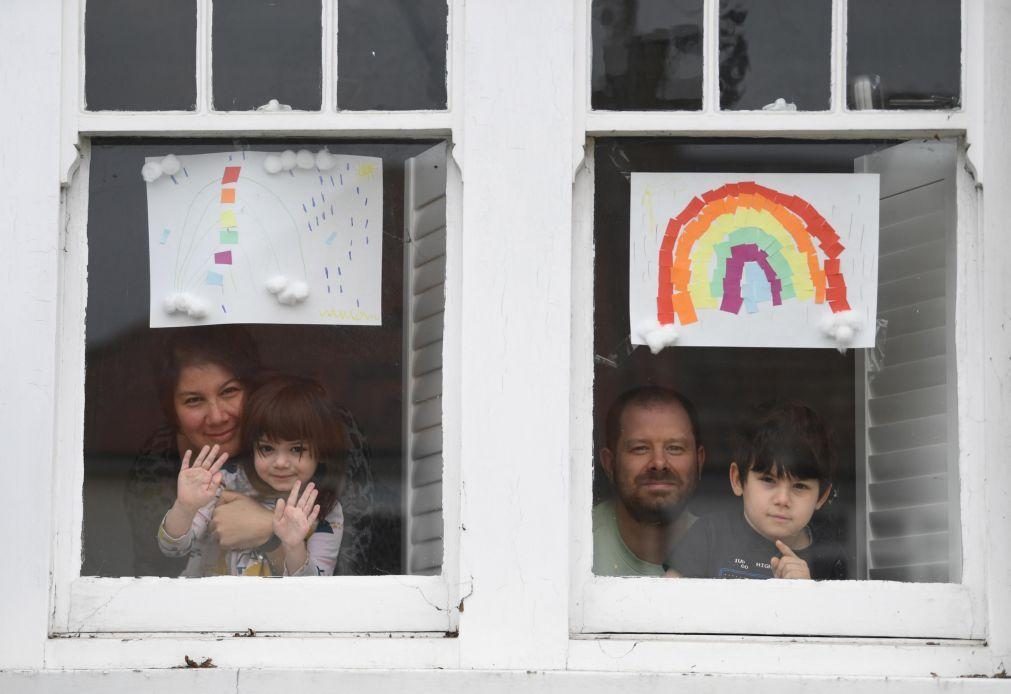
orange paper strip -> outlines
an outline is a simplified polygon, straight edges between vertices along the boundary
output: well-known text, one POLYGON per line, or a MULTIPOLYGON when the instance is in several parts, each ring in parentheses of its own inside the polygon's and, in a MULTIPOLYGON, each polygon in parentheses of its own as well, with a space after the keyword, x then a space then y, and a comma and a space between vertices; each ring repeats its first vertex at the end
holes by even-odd
POLYGON ((687 293, 681 292, 673 295, 672 300, 674 311, 678 316, 679 322, 683 325, 687 325, 698 321, 698 319, 690 295, 687 293))

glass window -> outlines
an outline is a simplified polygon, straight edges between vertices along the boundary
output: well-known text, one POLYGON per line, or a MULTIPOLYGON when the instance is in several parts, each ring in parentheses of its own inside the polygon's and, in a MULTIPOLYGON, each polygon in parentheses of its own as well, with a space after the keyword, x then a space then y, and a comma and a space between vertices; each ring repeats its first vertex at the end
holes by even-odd
POLYGON ((445 232, 445 144, 424 141, 314 142, 101 139, 92 142, 88 212, 89 267, 85 382, 83 576, 192 575, 194 550, 175 558, 159 550, 159 524, 175 502, 181 453, 213 443, 232 454, 223 485, 250 498, 234 500, 225 492, 201 513, 215 521, 214 530, 194 527, 204 539, 202 573, 280 573, 270 532, 263 536, 261 512, 303 475, 288 458, 276 469, 262 470, 260 457, 281 449, 262 452, 246 424, 260 421, 263 433, 282 440, 321 437, 296 451, 295 461, 316 455, 315 481, 337 501, 309 539, 344 528, 333 570, 338 574, 439 573, 441 565, 441 354, 445 232), (346 473, 325 480, 320 472, 327 439, 309 418, 257 418, 254 402, 266 412, 280 399, 269 387, 293 376, 317 383, 325 394, 304 401, 328 432, 340 432, 346 473), (236 551, 220 551, 213 538, 226 540, 228 521, 216 513, 233 502, 256 501, 235 515, 236 551), (229 310, 245 318, 226 325, 229 310), (144 165, 158 166, 156 177, 144 165))
POLYGON ((661 0, 594 0, 592 4, 592 108, 600 110, 702 110, 703 51, 703 0, 679 0, 672 2, 661 0))
POLYGON ((337 4, 338 22, 337 51, 337 105, 341 110, 440 110, 447 108, 447 65, 446 61, 448 5, 445 0, 343 0, 337 4))
POLYGON ((281 3, 264 0, 214 0, 213 5, 213 107, 218 110, 252 110, 265 105, 273 99, 296 110, 319 110, 321 105, 322 71, 322 8, 319 0, 291 0, 281 3))
MULTIPOLYGON (((606 575, 661 574, 663 563, 681 543, 696 515, 748 520, 748 495, 738 497, 731 480, 731 463, 741 457, 742 428, 762 402, 799 402, 811 408, 827 426, 838 465, 828 494, 807 525, 808 540, 835 545, 844 563, 835 578, 958 582, 960 566, 954 353, 949 339, 953 325, 954 144, 947 142, 928 173, 914 149, 921 143, 699 141, 643 139, 599 139, 595 150, 594 245, 594 414, 597 469, 594 479, 594 573, 606 575), (631 177, 633 172, 731 172, 745 176, 772 173, 879 173, 881 186, 877 316, 878 326, 874 349, 669 347, 656 354, 630 343, 629 305, 631 177), (681 471, 672 463, 636 466, 634 428, 626 413, 609 423, 608 411, 621 394, 638 386, 659 386, 679 390, 699 411, 695 427, 680 402, 670 409, 684 413, 682 436, 704 445, 704 458, 694 454, 681 471), (651 521, 664 529, 658 539, 630 529, 651 521)), ((669 219, 653 219, 656 234, 663 234, 669 219)))
POLYGON ((85 15, 85 96, 88 110, 194 110, 196 103, 196 45, 197 9, 195 0, 155 0, 139 3, 128 0, 88 0, 85 15))
POLYGON ((852 109, 954 109, 960 105, 961 5, 957 0, 890 0, 886 2, 871 0, 850 0, 848 4, 848 43, 847 56, 848 106, 852 109))
POLYGON ((825 110, 829 108, 830 88, 830 56, 832 5, 831 0, 720 0, 720 107, 726 110, 755 110, 775 104, 781 98, 784 106, 791 104, 798 110, 825 110))

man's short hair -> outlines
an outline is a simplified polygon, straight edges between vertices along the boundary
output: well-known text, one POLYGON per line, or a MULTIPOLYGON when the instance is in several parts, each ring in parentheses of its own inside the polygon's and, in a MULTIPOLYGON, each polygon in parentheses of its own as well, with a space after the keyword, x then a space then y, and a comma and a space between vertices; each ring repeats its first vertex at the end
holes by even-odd
POLYGON ((774 401, 758 405, 741 427, 737 437, 735 459, 740 471, 742 483, 746 481, 749 472, 768 473, 793 479, 818 479, 821 493, 833 482, 836 465, 836 457, 831 435, 826 424, 814 410, 803 403, 774 401))
POLYGON ((605 446, 613 452, 617 452, 617 446, 621 433, 621 419, 626 409, 631 406, 648 407, 677 405, 684 409, 689 419, 696 448, 702 445, 702 440, 697 409, 689 398, 677 391, 667 387, 655 385, 638 386, 626 391, 614 400, 607 413, 605 423, 605 446))

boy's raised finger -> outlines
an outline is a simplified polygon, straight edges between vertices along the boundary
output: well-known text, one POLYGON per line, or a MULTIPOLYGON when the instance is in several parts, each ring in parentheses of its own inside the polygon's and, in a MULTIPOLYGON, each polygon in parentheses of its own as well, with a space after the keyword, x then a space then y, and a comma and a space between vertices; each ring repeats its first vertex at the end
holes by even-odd
POLYGON ((784 542, 781 540, 776 540, 775 544, 777 548, 781 553, 785 557, 797 557, 796 553, 784 542))

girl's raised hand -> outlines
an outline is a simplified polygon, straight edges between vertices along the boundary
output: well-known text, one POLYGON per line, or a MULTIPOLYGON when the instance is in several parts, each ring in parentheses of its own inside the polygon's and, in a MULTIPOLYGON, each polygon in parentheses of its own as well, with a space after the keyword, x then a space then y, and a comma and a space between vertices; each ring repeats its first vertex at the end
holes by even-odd
POLYGON ((191 465, 192 451, 186 450, 177 481, 177 503, 186 510, 194 513, 214 499, 221 483, 222 475, 220 470, 228 458, 228 452, 219 454, 219 446, 204 446, 191 465))
POLYGON ((301 482, 296 480, 287 500, 279 499, 276 504, 274 510, 273 523, 274 533, 285 547, 304 546, 306 538, 315 527, 320 510, 320 506, 315 504, 318 492, 314 484, 310 482, 305 488, 304 492, 299 496, 301 482))

